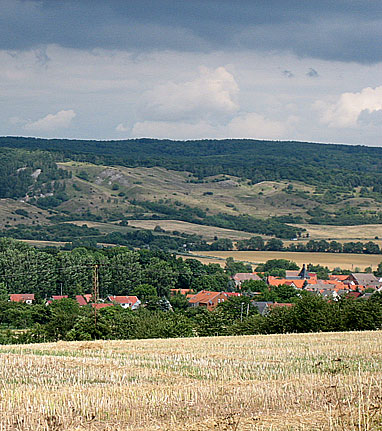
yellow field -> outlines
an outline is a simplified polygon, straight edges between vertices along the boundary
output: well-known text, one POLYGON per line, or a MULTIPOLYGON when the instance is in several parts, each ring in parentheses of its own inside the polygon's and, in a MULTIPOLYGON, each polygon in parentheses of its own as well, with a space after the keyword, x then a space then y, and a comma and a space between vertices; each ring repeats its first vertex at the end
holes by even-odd
POLYGON ((261 430, 325 430, 376 431, 381 429, 382 413, 382 332, 365 332, 361 333, 341 333, 150 340, 82 342, 64 342, 40 345, 0 346, 0 429, 4 431, 23 430, 48 431, 101 430, 157 430, 178 431, 227 430, 238 431, 261 430))
POLYGON ((253 264, 263 263, 271 259, 286 259, 294 261, 300 266, 311 263, 315 265, 319 264, 323 266, 328 266, 330 270, 338 267, 345 269, 353 270, 358 267, 361 271, 365 268, 371 266, 374 270, 382 260, 382 255, 378 255, 335 253, 319 253, 297 252, 284 252, 262 251, 205 251, 201 252, 191 252, 191 254, 202 256, 203 263, 209 263, 208 257, 218 259, 218 263, 225 264, 220 259, 224 260, 229 257, 233 257, 235 260, 247 262, 253 264))
POLYGON ((343 241, 364 241, 369 240, 380 243, 382 243, 374 238, 377 236, 382 239, 382 224, 369 225, 347 226, 318 225, 299 224, 293 226, 305 228, 311 237, 308 239, 319 239, 343 241))
POLYGON ((251 237, 255 234, 246 232, 203 225, 202 225, 175 220, 129 220, 128 225, 143 229, 149 229, 153 230, 158 224, 163 229, 167 231, 177 231, 189 234, 200 235, 208 241, 212 241, 216 235, 219 238, 227 238, 233 240, 249 239, 251 237))

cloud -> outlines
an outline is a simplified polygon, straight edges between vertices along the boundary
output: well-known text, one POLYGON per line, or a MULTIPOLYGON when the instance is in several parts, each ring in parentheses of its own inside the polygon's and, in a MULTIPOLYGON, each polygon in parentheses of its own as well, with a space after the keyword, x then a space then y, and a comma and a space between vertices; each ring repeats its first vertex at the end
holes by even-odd
POLYGON ((306 76, 314 78, 317 77, 319 77, 319 73, 315 70, 316 69, 310 68, 308 72, 307 71, 306 76))
POLYGON ((284 137, 289 128, 288 124, 278 121, 271 120, 264 117, 264 116, 257 113, 246 113, 231 120, 227 127, 227 134, 232 137, 239 138, 275 139, 284 137))
POLYGON ((132 129, 132 137, 153 137, 163 139, 169 138, 172 139, 181 139, 186 140, 191 138, 194 139, 198 139, 209 138, 217 135, 217 129, 206 121, 202 120, 192 123, 185 122, 157 121, 149 121, 137 122, 132 129))
POLYGON ((39 64, 46 67, 51 59, 50 58, 47 54, 46 49, 47 48, 40 48, 36 50, 35 49, 35 54, 38 65, 39 64))
POLYGON ((132 137, 156 137, 164 139, 183 139, 222 138, 243 138, 266 139, 272 139, 285 138, 285 134, 291 130, 291 126, 296 122, 296 117, 289 117, 285 123, 280 121, 272 120, 268 119, 262 115, 255 113, 244 113, 238 115, 226 124, 217 125, 205 120, 199 120, 194 122, 160 121, 149 121, 137 122, 132 129, 132 137))
POLYGON ((130 128, 123 125, 125 124, 121 123, 116 126, 115 130, 119 132, 126 132, 130 131, 130 128))
POLYGON ((36 121, 27 123, 24 127, 25 130, 32 131, 53 131, 57 129, 60 129, 69 127, 76 114, 73 110, 62 110, 54 114, 49 114, 42 118, 36 121))
POLYGON ((294 74, 289 70, 285 70, 281 73, 285 76, 289 78, 295 77, 294 76, 294 74))
POLYGON ((292 52, 300 56, 353 62, 375 63, 382 60, 382 23, 380 2, 360 0, 345 1, 321 0, 316 2, 296 0, 273 0, 261 1, 237 0, 234 4, 227 0, 197 0, 186 2, 179 0, 143 0, 137 1, 115 0, 107 2, 103 0, 0 0, 0 49, 13 50, 33 49, 49 44, 70 48, 89 50, 96 48, 132 51, 136 52, 166 50, 198 52, 245 49, 252 51, 276 51, 292 52))
POLYGON ((343 93, 335 104, 325 104, 324 102, 320 101, 315 104, 316 108, 322 111, 321 121, 331 127, 339 127, 341 128, 357 126, 357 123, 360 116, 364 111, 371 113, 382 110, 382 85, 373 89, 369 87, 365 88, 360 92, 356 93, 343 93))
POLYGON ((144 94, 143 99, 142 115, 147 119, 153 120, 170 121, 201 118, 208 117, 220 117, 233 114, 239 108, 236 100, 239 90, 238 86, 233 75, 226 70, 225 67, 219 67, 215 69, 209 69, 201 66, 199 75, 196 79, 186 82, 177 83, 173 82, 169 82, 158 85, 144 94))

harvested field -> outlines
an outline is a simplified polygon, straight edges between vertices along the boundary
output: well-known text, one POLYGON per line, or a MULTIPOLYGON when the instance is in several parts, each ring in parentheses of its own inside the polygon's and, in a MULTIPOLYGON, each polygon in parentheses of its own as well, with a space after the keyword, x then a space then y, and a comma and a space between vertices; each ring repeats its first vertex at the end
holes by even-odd
POLYGON ((382 411, 382 332, 335 333, 152 340, 77 342, 63 342, 39 345, 0 346, 0 429, 4 431, 23 430, 115 430, 218 431, 281 430, 331 431, 348 430, 376 431, 381 429, 382 411))
POLYGON ((320 253, 298 252, 284 252, 262 251, 205 251, 201 252, 190 252, 200 257, 207 262, 209 257, 213 258, 224 259, 231 257, 238 261, 242 261, 254 264, 263 263, 271 259, 286 259, 294 261, 300 266, 311 263, 315 265, 319 264, 323 266, 328 266, 330 270, 338 267, 351 270, 358 268, 362 271, 365 268, 371 266, 374 270, 382 260, 382 255, 334 253, 320 253))
POLYGON ((196 224, 175 220, 129 220, 128 225, 142 229, 148 229, 152 230, 158 225, 163 229, 170 232, 177 231, 189 234, 201 235, 205 239, 208 241, 212 241, 216 235, 219 238, 226 238, 234 240, 248 239, 256 234, 234 230, 196 224))
POLYGON ((305 228, 310 235, 309 239, 321 239, 343 241, 363 241, 368 240, 375 241, 376 236, 382 239, 382 224, 369 225, 347 226, 318 225, 299 224, 293 226, 305 228))

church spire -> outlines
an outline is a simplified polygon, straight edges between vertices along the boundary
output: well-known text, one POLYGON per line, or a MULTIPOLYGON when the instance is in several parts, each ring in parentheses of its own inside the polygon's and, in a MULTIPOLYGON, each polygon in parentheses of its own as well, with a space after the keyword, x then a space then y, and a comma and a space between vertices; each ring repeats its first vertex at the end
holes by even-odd
POLYGON ((299 277, 302 279, 306 279, 310 278, 309 274, 306 268, 305 264, 303 264, 303 266, 299 274, 299 277))

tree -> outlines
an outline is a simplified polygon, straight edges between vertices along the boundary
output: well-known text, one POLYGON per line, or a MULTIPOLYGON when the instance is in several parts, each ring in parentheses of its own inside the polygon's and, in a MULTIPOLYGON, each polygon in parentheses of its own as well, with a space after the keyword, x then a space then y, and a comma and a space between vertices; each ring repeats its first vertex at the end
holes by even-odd
POLYGON ((187 310, 189 306, 189 303, 187 299, 186 295, 185 295, 178 293, 170 297, 170 303, 174 311, 176 311, 187 310))
POLYGON ((264 264, 255 269, 258 271, 265 272, 273 271, 271 270, 275 269, 292 270, 297 270, 299 269, 298 265, 294 262, 286 259, 272 259, 268 261, 264 264), (260 268, 262 269, 257 269, 260 268))
POLYGON ((46 326, 46 330, 47 336, 53 340, 57 340, 64 339, 69 331, 73 328, 80 313, 79 304, 78 306, 77 302, 69 298, 65 298, 58 301, 53 301, 51 305, 50 304, 51 317, 48 324, 46 326))
POLYGON ((252 268, 250 264, 246 264, 242 262, 237 262, 231 257, 230 257, 226 259, 225 270, 228 275, 234 275, 237 273, 244 272, 252 272, 252 268))
POLYGON ((157 295, 157 292, 155 287, 147 283, 143 283, 133 287, 129 290, 130 295, 134 295, 138 297, 142 302, 145 302, 148 298, 153 297, 157 295))
POLYGON ((241 287, 241 291, 252 292, 264 292, 268 290, 269 290, 269 288, 266 282, 262 280, 246 280, 242 283, 241 287))
POLYGON ((231 250, 233 249, 233 245, 232 240, 231 240, 227 238, 221 238, 223 239, 218 239, 218 240, 211 243, 210 248, 212 250, 218 250, 216 251, 223 250, 231 250))
POLYGON ((251 298, 246 296, 233 296, 222 302, 218 305, 217 310, 224 315, 226 322, 232 322, 236 320, 241 320, 246 317, 258 314, 257 308, 253 306, 251 302, 251 298))
POLYGON ((364 252, 367 254, 378 254, 380 253, 380 249, 378 245, 378 244, 375 243, 371 241, 368 241, 364 246, 364 252))
POLYGON ((169 263, 158 258, 154 257, 146 267, 143 272, 143 280, 156 288, 158 297, 168 297, 170 293, 170 289, 175 287, 177 279, 177 274, 169 263))
POLYGON ((279 251, 283 250, 283 243, 280 239, 272 238, 267 242, 265 246, 265 250, 270 251, 279 251))
POLYGON ((0 301, 4 301, 4 302, 9 300, 9 295, 8 290, 4 282, 0 282, 0 301))

